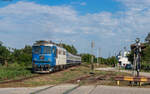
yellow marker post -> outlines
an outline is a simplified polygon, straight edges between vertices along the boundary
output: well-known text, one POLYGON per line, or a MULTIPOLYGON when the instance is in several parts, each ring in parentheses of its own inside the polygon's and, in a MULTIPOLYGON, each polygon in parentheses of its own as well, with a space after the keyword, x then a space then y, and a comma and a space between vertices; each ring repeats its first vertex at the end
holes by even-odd
POLYGON ((118 87, 120 85, 120 81, 118 79, 117 83, 118 87))

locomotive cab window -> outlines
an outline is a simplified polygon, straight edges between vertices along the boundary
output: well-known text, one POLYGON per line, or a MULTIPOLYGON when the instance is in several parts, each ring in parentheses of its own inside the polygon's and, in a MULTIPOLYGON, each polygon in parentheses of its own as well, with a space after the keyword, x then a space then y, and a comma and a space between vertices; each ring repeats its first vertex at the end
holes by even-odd
POLYGON ((41 47, 39 46, 34 46, 33 49, 33 53, 36 54, 40 54, 41 52, 41 47))
POLYGON ((51 54, 51 47, 47 46, 45 46, 44 45, 43 54, 51 54))

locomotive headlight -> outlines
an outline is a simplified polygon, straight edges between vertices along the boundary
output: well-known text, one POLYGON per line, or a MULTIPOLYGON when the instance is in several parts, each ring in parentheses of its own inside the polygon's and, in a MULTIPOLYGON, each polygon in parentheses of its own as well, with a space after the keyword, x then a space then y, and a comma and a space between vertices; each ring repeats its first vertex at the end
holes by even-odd
POLYGON ((51 59, 48 59, 49 62, 51 62, 51 59))
POLYGON ((34 57, 34 61, 37 61, 36 57, 35 59, 34 57))

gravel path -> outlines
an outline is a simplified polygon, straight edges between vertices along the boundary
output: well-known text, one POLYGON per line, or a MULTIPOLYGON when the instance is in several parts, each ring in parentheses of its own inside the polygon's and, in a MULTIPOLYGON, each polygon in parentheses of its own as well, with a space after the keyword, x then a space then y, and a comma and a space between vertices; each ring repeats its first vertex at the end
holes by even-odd
POLYGON ((126 87, 110 86, 104 86, 100 85, 96 86, 91 85, 87 86, 81 86, 77 87, 77 85, 69 84, 63 84, 65 85, 61 85, 55 86, 51 88, 51 86, 38 87, 34 88, 0 88, 0 94, 150 94, 150 89, 148 88, 142 88, 126 87), (78 88, 75 88, 76 87, 78 88))
MULTIPOLYGON (((121 72, 130 73, 131 75, 132 71, 126 70, 119 70, 116 68, 108 67, 106 68, 95 68, 95 70, 108 71, 112 71, 121 72)), ((146 72, 140 72, 140 75, 143 76, 150 77, 150 73, 146 72)))

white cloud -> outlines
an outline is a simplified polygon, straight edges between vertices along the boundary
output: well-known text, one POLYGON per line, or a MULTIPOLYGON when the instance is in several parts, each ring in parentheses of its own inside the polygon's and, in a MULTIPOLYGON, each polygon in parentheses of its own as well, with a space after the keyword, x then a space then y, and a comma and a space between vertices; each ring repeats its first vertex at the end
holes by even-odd
POLYGON ((121 2, 126 6, 126 8, 136 11, 142 10, 148 7, 150 7, 150 0, 115 0, 121 2))
POLYGON ((132 9, 137 7, 139 3, 134 0, 130 2, 128 1, 130 0, 118 0, 116 1, 120 1, 125 4, 128 9, 129 10, 123 11, 119 11, 115 13, 104 12, 96 13, 91 14, 79 15, 77 11, 70 6, 49 6, 41 5, 31 2, 18 2, 15 4, 13 4, 0 8, 0 40, 4 41, 5 44, 12 47, 16 47, 18 48, 23 47, 24 44, 31 44, 36 40, 43 39, 47 39, 62 40, 66 42, 71 43, 68 41, 75 40, 75 45, 82 51, 81 47, 82 48, 86 48, 89 43, 91 40, 95 40, 97 47, 100 46, 103 50, 102 49, 103 54, 107 54, 109 50, 111 50, 122 47, 126 45, 132 43, 127 40, 133 40, 137 37, 141 37, 146 36, 150 29, 150 10, 148 4, 146 6, 144 2, 148 3, 148 0, 143 0, 139 8, 141 9, 137 10, 139 9, 132 9), (143 9, 142 7, 144 7, 144 11, 143 9), (122 40, 122 42, 119 41, 122 40))

